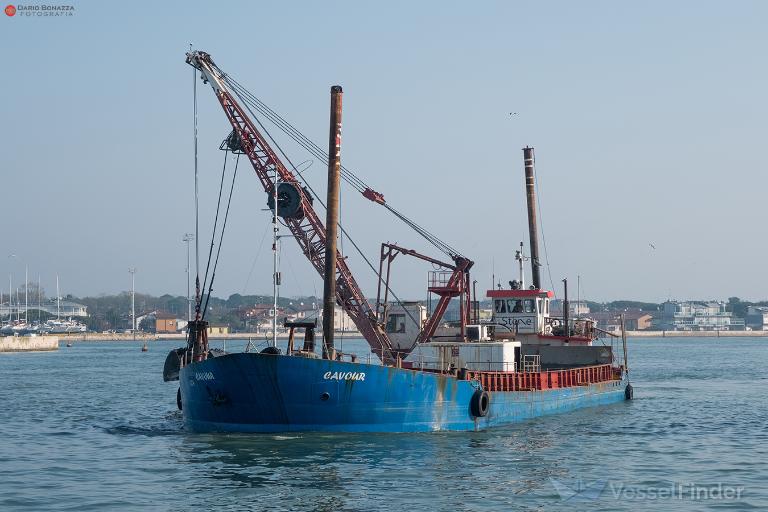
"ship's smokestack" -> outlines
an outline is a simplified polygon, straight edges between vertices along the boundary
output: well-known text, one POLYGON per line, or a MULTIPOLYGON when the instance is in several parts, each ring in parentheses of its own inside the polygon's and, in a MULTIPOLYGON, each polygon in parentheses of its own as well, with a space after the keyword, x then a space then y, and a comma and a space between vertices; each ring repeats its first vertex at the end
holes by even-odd
POLYGON ((342 87, 337 85, 331 88, 330 128, 329 133, 327 209, 326 222, 325 259, 324 282, 323 313, 323 334, 324 338, 323 351, 323 359, 335 359, 334 338, 334 313, 336 301, 337 232, 339 203, 340 159, 342 108, 342 87))
POLYGON ((524 154, 525 175, 528 219, 531 256, 532 286, 536 289, 541 289, 538 238, 536 210, 536 198, 534 168, 534 149, 530 147, 523 148, 524 154))

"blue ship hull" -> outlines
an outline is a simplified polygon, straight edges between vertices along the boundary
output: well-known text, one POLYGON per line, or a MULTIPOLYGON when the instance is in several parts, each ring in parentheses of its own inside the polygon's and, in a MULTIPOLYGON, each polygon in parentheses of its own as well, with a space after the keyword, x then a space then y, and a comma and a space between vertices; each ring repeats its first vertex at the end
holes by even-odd
POLYGON ((415 432, 449 430, 456 431, 478 430, 546 415, 623 401, 626 382, 618 380, 568 388, 534 391, 491 392, 487 416, 473 417, 470 402, 480 383, 439 374, 367 364, 253 353, 237 353, 212 358, 185 366, 179 374, 182 409, 186 427, 193 431, 261 432, 312 431, 339 432, 415 432))

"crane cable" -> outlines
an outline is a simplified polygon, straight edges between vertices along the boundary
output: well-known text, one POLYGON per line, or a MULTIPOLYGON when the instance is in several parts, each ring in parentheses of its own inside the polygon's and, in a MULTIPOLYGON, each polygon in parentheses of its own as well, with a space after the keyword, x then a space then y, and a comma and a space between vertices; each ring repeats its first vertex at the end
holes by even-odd
MULTIPOLYGON (((311 185, 308 180, 304 178, 303 174, 292 161, 266 128, 259 118, 252 109, 250 103, 246 101, 236 92, 235 93, 244 104, 249 113, 294 171, 298 175, 309 190, 313 197, 321 204, 324 209, 328 208, 320 196, 311 185)), ((395 300, 403 309, 417 327, 421 328, 420 323, 404 305, 402 301, 382 278, 378 273, 372 263, 355 241, 344 228, 340 222, 338 226, 342 234, 346 237, 366 263, 370 269, 378 279, 389 291, 395 300)), ((369 315, 373 316, 371 311, 367 311, 369 315)), ((327 154, 324 157, 327 164, 327 154)))
MULTIPOLYGON (((193 140, 194 162, 194 194, 195 216, 195 265, 196 269, 195 286, 195 298, 196 296, 195 308, 196 312, 195 319, 198 319, 199 312, 200 284, 199 278, 200 274, 199 241, 199 188, 198 165, 198 107, 196 70, 193 68, 192 78, 193 86, 193 140)), ((191 330, 189 333, 188 343, 191 347, 191 330)), ((193 46, 190 43, 190 52, 193 46)))
MULTIPOLYGON (((539 223, 541 227, 542 239, 548 276, 550 281, 551 290, 556 294, 554 283, 552 277, 550 263, 548 258, 548 254, 545 234, 544 230, 541 203, 539 200, 539 208, 537 208, 539 219, 539 223)), ((539 199, 541 199, 541 189, 538 182, 538 172, 534 172, 535 186, 538 191, 539 199)), ((536 167, 536 161, 535 150, 533 156, 533 160, 534 170, 536 167)))
MULTIPOLYGON (((217 267, 219 259, 231 204, 231 200, 233 195, 234 185, 236 180, 240 156, 238 153, 236 160, 230 188, 229 195, 219 238, 219 242, 214 263, 212 268, 211 277, 203 311, 202 310, 201 321, 205 318, 208 308, 209 301, 213 290, 213 284, 215 279, 217 267)), ((223 183, 223 178, 226 168, 226 157, 229 152, 225 152, 225 165, 222 174, 222 185, 223 183)), ((219 199, 220 204, 221 198, 222 188, 220 188, 219 199)), ((210 265, 211 257, 209 252, 209 259, 207 267, 210 265)), ((214 232, 213 236, 215 236, 215 224, 214 227, 214 232)), ((217 208, 217 218, 218 216, 218 206, 217 208)), ((207 268, 206 270, 206 280, 207 278, 207 268)), ((213 246, 212 244, 211 251, 213 246)))
MULTIPOLYGON (((322 161, 327 162, 327 154, 315 144, 284 119, 248 91, 238 84, 232 83, 230 85, 242 101, 251 105, 274 124, 306 150, 322 161)), ((405 223, 442 252, 452 258, 463 257, 459 252, 384 201, 382 205, 394 215, 405 223)), ((342 178, 360 193, 373 189, 342 165, 342 178)))
MULTIPOLYGON (((260 100, 235 80, 217 68, 224 82, 231 87, 240 100, 256 109, 264 116, 306 150, 320 160, 327 163, 328 157, 324 151, 281 116, 260 100)), ((464 256, 458 251, 387 203, 383 202, 380 204, 418 233, 439 250, 453 259, 464 256)), ((367 190, 373 190, 366 183, 342 164, 341 169, 342 178, 359 192, 363 193, 367 190)))
MULTIPOLYGON (((223 169, 221 174, 219 194, 218 195, 217 205, 211 237, 211 239, 202 288, 203 293, 204 295, 208 279, 208 278, 212 256, 215 244, 215 239, 216 235, 223 191, 224 181, 226 171, 229 152, 227 149, 224 154, 224 158, 223 169)), ((202 295, 200 299, 202 303, 202 295)))

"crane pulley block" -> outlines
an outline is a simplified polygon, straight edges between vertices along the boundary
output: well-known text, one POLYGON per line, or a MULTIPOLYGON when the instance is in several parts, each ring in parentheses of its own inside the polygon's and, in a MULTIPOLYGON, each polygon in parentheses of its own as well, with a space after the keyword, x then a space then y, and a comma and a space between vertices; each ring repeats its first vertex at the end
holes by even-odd
POLYGON ((230 151, 234 154, 245 154, 245 149, 239 136, 237 132, 234 129, 221 144, 219 150, 230 151))
MULTIPOLYGON (((296 183, 282 182, 277 185, 277 215, 284 218, 290 218, 297 219, 304 216, 304 211, 301 203, 303 194, 311 204, 311 196, 300 188, 296 183)), ((275 196, 270 194, 267 201, 268 208, 274 211, 275 205, 275 196)))

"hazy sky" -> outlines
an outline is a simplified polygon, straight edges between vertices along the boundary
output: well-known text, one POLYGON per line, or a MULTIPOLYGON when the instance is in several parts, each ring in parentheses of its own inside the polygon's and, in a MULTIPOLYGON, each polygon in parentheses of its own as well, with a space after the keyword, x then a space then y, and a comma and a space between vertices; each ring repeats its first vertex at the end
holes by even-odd
MULTIPOLYGON (((543 225, 550 267, 542 269, 545 285, 569 277, 572 291, 580 274, 583 296, 595 299, 767 298, 765 207, 768 159, 765 149, 768 79, 768 4, 760 1, 690 2, 86 2, 76 0, 72 18, 1 17, 0 36, 3 52, 0 111, 0 275, 22 281, 25 263, 52 296, 58 272, 63 292, 77 295, 113 293, 131 288, 128 268, 135 265, 138 292, 185 294, 186 250, 181 236, 194 228, 192 153, 192 70, 183 60, 189 42, 211 54, 216 63, 320 145, 327 145, 329 86, 340 83, 345 90, 342 162, 387 197, 388 201, 474 260, 479 290, 488 288, 493 268, 504 283, 517 275, 513 254, 520 240, 527 241, 522 146, 535 146, 543 225)), ((271 256, 264 194, 251 168, 241 165, 214 294, 271 293, 271 256)), ((342 222, 375 262, 382 240, 441 256, 385 211, 346 187, 342 194, 342 222)), ((202 247, 208 244, 223 156, 218 147, 230 128, 209 86, 199 87, 202 247)), ((322 294, 322 284, 293 241, 285 239, 282 266, 285 295, 322 294)), ((394 287, 403 298, 424 298, 428 266, 402 257, 395 261, 394 287)), ((375 295, 375 279, 345 242, 350 263, 367 295, 375 295)), ((324 195, 325 168, 316 162, 306 175, 324 195)), ((309 157, 285 141, 295 163, 309 157)))

